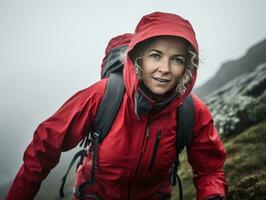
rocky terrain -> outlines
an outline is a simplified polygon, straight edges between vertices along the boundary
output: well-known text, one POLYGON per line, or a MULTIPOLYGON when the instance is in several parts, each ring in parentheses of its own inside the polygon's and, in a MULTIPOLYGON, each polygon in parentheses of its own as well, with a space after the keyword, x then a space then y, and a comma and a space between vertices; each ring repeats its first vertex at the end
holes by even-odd
MULTIPOLYGON (((222 139, 224 143, 227 153, 227 159, 224 166, 225 174, 229 185, 228 200, 266 200, 266 145, 266 120, 253 126, 238 134, 234 134, 222 139)), ((196 191, 193 185, 191 168, 187 161, 186 152, 184 151, 181 156, 181 168, 179 171, 183 186, 185 200, 195 200, 196 191)), ((174 186, 172 200, 179 200, 178 195, 178 188, 174 186)))
POLYGON ((252 125, 266 119, 266 63, 265 63, 258 66, 253 72, 244 74, 232 81, 223 86, 222 88, 211 94, 205 97, 205 101, 208 106, 211 110, 215 123, 219 133, 224 136, 231 134, 235 134, 240 132, 252 125))
POLYGON ((209 94, 215 91, 230 81, 243 74, 251 72, 259 65, 266 62, 266 39, 263 40, 249 49, 245 55, 240 58, 235 60, 229 61, 223 64, 222 65, 214 77, 213 77, 208 81, 206 83, 199 87, 194 90, 195 93, 202 98, 204 98, 209 94))
POLYGON ((238 199, 245 200, 262 200, 266 198, 266 189, 265 191, 266 185, 266 173, 264 172, 259 172, 259 173, 245 177, 236 185, 232 187, 228 195, 228 200, 240 200, 238 199))

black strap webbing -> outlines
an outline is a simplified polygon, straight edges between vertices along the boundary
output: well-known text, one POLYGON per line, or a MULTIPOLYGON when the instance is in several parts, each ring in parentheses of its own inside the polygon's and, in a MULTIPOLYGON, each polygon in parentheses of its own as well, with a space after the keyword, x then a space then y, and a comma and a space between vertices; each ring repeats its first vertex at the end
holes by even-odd
POLYGON ((181 153, 185 146, 191 143, 192 138, 193 134, 194 118, 194 109, 193 100, 191 95, 189 95, 184 101, 182 105, 179 108, 177 132, 176 142, 177 146, 177 152, 178 154, 181 153))
POLYGON ((105 93, 102 101, 97 112, 94 122, 94 132, 98 133, 99 135, 99 143, 101 142, 108 133, 118 112, 119 109, 122 102, 125 91, 125 88, 123 80, 123 74, 118 72, 119 73, 111 73, 109 77, 105 91, 105 93))
POLYGON ((194 123, 194 109, 193 100, 191 95, 187 96, 189 97, 186 97, 183 103, 178 109, 178 116, 176 136, 176 145, 177 157, 173 167, 173 173, 172 178, 173 178, 172 182, 174 186, 178 180, 179 192, 179 200, 183 200, 183 189, 182 185, 181 180, 177 173, 178 167, 180 165, 179 160, 179 154, 183 151, 184 147, 190 144, 192 140, 194 123))
MULTIPOLYGON (((92 180, 96 179, 95 178, 95 165, 97 154, 97 146, 104 138, 108 133, 117 114, 121 104, 125 92, 125 88, 123 80, 123 76, 121 72, 111 73, 108 80, 105 91, 103 99, 100 105, 95 118, 94 123, 94 135, 98 135, 98 138, 94 138, 94 143, 97 143, 94 148, 93 155, 93 159, 92 180)), ((82 160, 86 153, 85 147, 89 144, 88 138, 85 138, 85 142, 84 149, 75 154, 68 168, 66 173, 62 179, 62 183, 60 189, 60 193, 59 191, 60 198, 64 198, 64 191, 63 191, 67 176, 71 168, 75 162, 80 156, 82 160)))
POLYGON ((67 177, 70 171, 70 170, 75 162, 79 157, 84 158, 82 157, 86 156, 86 154, 87 152, 83 149, 81 150, 77 153, 75 155, 72 159, 70 163, 66 173, 65 174, 62 179, 62 182, 59 193, 60 198, 64 198, 64 187, 66 180, 67 177))
POLYGON ((98 147, 99 143, 103 140, 108 133, 118 112, 124 96, 125 90, 122 73, 116 72, 118 73, 111 73, 108 80, 103 99, 102 100, 98 109, 96 116, 94 120, 94 131, 92 135, 93 153, 93 157, 91 174, 90 183, 93 184, 95 183, 95 174, 97 157, 98 151, 98 147))

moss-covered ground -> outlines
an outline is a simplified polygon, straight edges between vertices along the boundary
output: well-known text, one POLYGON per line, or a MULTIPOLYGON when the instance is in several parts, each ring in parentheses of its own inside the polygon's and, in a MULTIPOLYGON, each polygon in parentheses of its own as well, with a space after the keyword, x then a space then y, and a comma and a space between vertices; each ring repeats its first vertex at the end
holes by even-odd
MULTIPOLYGON (((241 133, 222 139, 227 152, 227 159, 224 168, 226 177, 229 185, 228 200, 266 200, 266 120, 249 128, 241 133)), ((187 161, 186 154, 182 152, 181 158, 181 162, 182 166, 179 172, 182 180, 184 193, 184 200, 195 200, 195 191, 192 180, 192 173, 189 165, 187 161)), ((172 200, 178 200, 178 187, 173 187, 173 193, 172 200)))

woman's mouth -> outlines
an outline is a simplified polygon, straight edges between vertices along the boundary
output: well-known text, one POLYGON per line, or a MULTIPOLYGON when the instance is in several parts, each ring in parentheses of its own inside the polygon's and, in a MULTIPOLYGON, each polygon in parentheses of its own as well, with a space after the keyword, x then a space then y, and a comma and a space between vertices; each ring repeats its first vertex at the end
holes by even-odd
POLYGON ((172 80, 161 78, 155 77, 151 77, 158 82, 163 83, 167 83, 171 81, 172 80))

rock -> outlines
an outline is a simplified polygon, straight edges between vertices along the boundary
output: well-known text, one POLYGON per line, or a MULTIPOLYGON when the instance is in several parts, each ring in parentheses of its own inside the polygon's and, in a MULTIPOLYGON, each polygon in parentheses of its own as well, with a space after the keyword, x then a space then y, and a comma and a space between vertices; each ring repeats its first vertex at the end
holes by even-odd
POLYGON ((227 198, 229 200, 266 200, 266 173, 260 172, 262 173, 258 173, 242 178, 242 180, 236 185, 231 187, 228 193, 227 198))
POLYGON ((208 107, 209 107, 214 118, 214 121, 219 133, 224 136, 239 132, 258 122, 262 121, 266 119, 266 63, 263 63, 256 68, 253 72, 246 73, 229 82, 220 89, 213 93, 212 93, 205 98, 205 101, 208 107))

